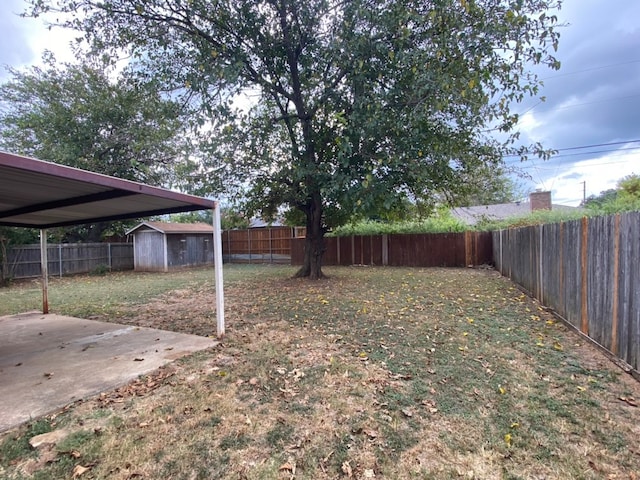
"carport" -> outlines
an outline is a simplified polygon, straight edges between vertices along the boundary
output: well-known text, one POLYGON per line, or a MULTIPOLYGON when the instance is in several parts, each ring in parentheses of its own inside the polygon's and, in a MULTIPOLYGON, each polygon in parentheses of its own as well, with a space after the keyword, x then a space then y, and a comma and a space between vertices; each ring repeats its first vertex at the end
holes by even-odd
POLYGON ((214 346, 217 342, 208 338, 144 328, 99 322, 49 314, 47 258, 47 229, 57 227, 209 209, 213 210, 213 235, 217 336, 224 336, 224 303, 222 281, 222 257, 219 204, 215 201, 8 153, 0 152, 0 225, 40 229, 42 269, 42 313, 32 312, 0 318, 0 431, 88 396, 114 388, 188 353, 214 346))
POLYGON ((219 203, 215 201, 69 167, 12 154, 0 152, 0 226, 40 228, 43 299, 42 313, 48 314, 47 229, 57 227, 145 217, 174 213, 209 209, 213 210, 213 231, 217 331, 218 338, 224 336, 224 300, 222 282, 222 252, 219 203))

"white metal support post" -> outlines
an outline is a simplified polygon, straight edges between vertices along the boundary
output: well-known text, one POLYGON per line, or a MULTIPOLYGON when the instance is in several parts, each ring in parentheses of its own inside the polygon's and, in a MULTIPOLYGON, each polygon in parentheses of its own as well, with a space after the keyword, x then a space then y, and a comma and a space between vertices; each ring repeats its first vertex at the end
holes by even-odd
POLYGON ((214 259, 215 281, 216 305, 217 331, 218 338, 222 338, 225 333, 224 304, 223 279, 222 237, 220 215, 220 206, 219 202, 215 202, 213 213, 213 235, 214 259))
POLYGON ((48 302, 48 257, 47 234, 47 229, 41 229, 40 232, 41 265, 42 283, 42 310, 43 314, 47 314, 49 309, 48 302))

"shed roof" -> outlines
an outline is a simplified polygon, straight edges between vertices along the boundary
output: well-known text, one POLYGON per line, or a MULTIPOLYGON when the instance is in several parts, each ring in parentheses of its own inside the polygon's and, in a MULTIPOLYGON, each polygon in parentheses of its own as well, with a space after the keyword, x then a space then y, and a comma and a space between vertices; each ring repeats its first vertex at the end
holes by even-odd
POLYGON ((47 228, 122 219, 137 218, 179 212, 213 209, 217 205, 215 201, 134 182, 0 151, 0 226, 47 228))
POLYGON ((157 231, 161 233, 170 234, 213 234, 213 226, 202 222, 196 223, 177 223, 144 221, 126 232, 126 234, 130 234, 142 228, 146 227, 157 231))

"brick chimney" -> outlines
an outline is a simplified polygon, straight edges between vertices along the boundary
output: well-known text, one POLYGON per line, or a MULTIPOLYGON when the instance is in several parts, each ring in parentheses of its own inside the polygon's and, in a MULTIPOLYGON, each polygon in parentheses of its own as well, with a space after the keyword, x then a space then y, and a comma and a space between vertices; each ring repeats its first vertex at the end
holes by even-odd
POLYGON ((552 210, 551 195, 551 191, 537 191, 530 193, 530 205, 531 211, 540 210, 552 210))

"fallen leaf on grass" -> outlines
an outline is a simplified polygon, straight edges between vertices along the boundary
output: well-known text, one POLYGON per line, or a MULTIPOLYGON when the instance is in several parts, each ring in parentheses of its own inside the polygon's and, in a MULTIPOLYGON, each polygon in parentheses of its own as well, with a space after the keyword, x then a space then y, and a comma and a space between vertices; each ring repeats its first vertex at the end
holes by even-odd
POLYGON ((375 431, 371 429, 365 429, 364 428, 363 433, 372 440, 378 437, 378 433, 375 431))
POLYGON ((619 401, 620 400, 626 403, 631 406, 635 407, 639 406, 638 405, 636 401, 633 397, 619 397, 619 401))
POLYGON ((373 470, 374 469, 365 469, 363 473, 363 478, 375 478, 375 474, 373 470))
POLYGON ((295 476, 296 466, 295 462, 287 461, 279 467, 279 471, 290 471, 295 476))
POLYGON ((351 467, 349 462, 348 461, 344 461, 341 467, 343 473, 347 475, 347 477, 351 478, 353 475, 352 467, 351 467))
POLYGON ((427 409, 429 413, 434 414, 438 412, 438 410, 435 403, 431 400, 423 400, 422 403, 427 409))
POLYGON ((72 474, 72 478, 74 479, 79 477, 85 473, 90 470, 90 468, 82 466, 83 465, 76 465, 73 470, 72 474))
POLYGON ((508 447, 511 447, 512 443, 512 437, 510 433, 508 433, 504 435, 504 440, 508 447))

